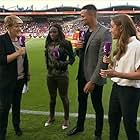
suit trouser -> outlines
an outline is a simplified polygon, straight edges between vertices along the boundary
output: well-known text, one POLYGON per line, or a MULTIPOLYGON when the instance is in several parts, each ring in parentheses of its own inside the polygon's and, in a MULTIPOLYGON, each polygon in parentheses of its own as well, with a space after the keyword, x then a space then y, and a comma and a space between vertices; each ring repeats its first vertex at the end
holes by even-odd
POLYGON ((59 94, 63 104, 64 110, 64 119, 67 120, 69 119, 69 104, 68 93, 69 79, 68 75, 63 75, 65 76, 52 76, 54 77, 50 76, 52 77, 48 76, 47 79, 47 83, 50 96, 50 117, 53 118, 54 118, 55 112, 56 99, 57 93, 57 89, 59 92, 59 94))
POLYGON ((0 140, 5 140, 7 128, 8 122, 8 116, 11 105, 12 103, 12 115, 13 125, 15 129, 15 130, 19 128, 20 118, 20 109, 21 95, 24 82, 24 80, 18 80, 16 84, 16 86, 11 86, 10 88, 10 84, 7 88, 1 89, 0 90, 0 140))
POLYGON ((9 85, 7 88, 1 88, 0 91, 0 140, 5 140, 6 138, 6 134, 8 122, 8 116, 11 105, 13 92, 14 92, 14 87, 9 85))
MULTIPOLYGON (((95 87, 92 93, 90 93, 91 97, 92 104, 96 114, 96 125, 95 134, 96 136, 100 136, 102 134, 103 124, 103 118, 104 114, 102 102, 102 94, 103 86, 101 86, 95 85, 95 87)), ((78 104, 79 102, 78 107, 78 114, 77 127, 82 130, 84 129, 84 123, 86 115, 87 109, 87 102, 88 94, 84 93, 83 89, 84 89, 85 84, 87 83, 85 79, 80 78, 80 80, 78 77, 78 104)))
POLYGON ((128 140, 139 140, 139 134, 136 127, 137 115, 140 98, 140 89, 132 87, 124 86, 120 86, 115 83, 114 82, 113 86, 110 99, 109 110, 109 116, 110 134, 110 140, 118 140, 119 129, 120 127, 121 117, 123 117, 123 122, 124 126, 127 136, 128 140))
POLYGON ((12 120, 15 131, 19 129, 20 127, 20 110, 21 106, 20 108, 21 104, 22 90, 24 85, 24 81, 25 80, 21 79, 17 81, 16 87, 13 95, 12 104, 12 120))

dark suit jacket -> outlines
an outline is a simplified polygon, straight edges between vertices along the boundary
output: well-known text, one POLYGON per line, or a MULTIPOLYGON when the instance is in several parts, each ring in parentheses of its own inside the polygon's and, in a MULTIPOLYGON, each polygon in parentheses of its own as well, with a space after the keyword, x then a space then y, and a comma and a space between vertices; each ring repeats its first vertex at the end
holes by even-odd
POLYGON ((113 42, 112 41, 112 39, 111 34, 108 29, 101 25, 98 22, 96 31, 91 34, 86 45, 85 51, 84 54, 84 74, 86 81, 91 81, 96 84, 99 85, 103 85, 105 83, 105 79, 102 78, 99 74, 101 69, 105 69, 107 68, 106 64, 103 63, 103 48, 105 41, 113 42))
MULTIPOLYGON (((5 34, 0 36, 0 88, 5 88, 9 86, 15 85, 17 80, 18 75, 17 70, 17 59, 16 59, 13 61, 9 63, 7 63, 7 55, 9 55, 15 52, 15 48, 13 44, 12 43, 12 42, 8 33, 5 34)), ((25 76, 24 75, 25 82, 28 78, 27 79, 28 75, 28 63, 27 54, 25 54, 24 65, 24 70, 25 76)))

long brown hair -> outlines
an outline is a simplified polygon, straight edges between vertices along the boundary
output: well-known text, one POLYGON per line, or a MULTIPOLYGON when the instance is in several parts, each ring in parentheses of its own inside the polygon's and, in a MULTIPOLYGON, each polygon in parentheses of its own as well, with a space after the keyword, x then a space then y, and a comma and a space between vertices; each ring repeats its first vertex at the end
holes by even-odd
POLYGON ((127 49, 127 46, 129 42, 129 38, 133 36, 136 36, 136 29, 134 23, 132 19, 129 15, 123 14, 119 14, 121 15, 116 15, 113 17, 111 19, 118 28, 119 32, 120 30, 120 35, 117 41, 117 42, 116 46, 117 45, 116 49, 113 54, 113 56, 116 56, 116 60, 119 60, 125 53, 127 49))

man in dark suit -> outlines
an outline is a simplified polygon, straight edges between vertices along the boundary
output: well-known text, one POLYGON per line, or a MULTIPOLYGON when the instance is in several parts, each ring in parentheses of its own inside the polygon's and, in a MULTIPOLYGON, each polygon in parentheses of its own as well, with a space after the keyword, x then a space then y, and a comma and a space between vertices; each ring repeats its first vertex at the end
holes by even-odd
MULTIPOLYGON (((89 28, 85 34, 83 48, 79 49, 79 55, 80 63, 79 61, 78 81, 78 104, 79 102, 78 109, 78 118, 76 127, 75 127, 66 134, 69 136, 74 135, 80 132, 84 131, 84 123, 86 115, 87 109, 87 102, 88 94, 90 94, 93 107, 94 107, 96 115, 96 121, 95 136, 94 140, 101 140, 102 131, 103 127, 103 118, 104 114, 102 102, 102 94, 103 86, 106 82, 105 79, 101 78, 99 74, 100 73, 100 69, 105 69, 107 66, 102 62, 103 54, 103 48, 105 41, 112 41, 111 34, 110 34, 108 29, 101 25, 97 20, 97 10, 95 6, 93 5, 87 5, 82 8, 81 12, 81 16, 85 26, 86 24, 89 28)), ((81 42, 79 42, 80 47, 81 47, 81 42)))
POLYGON ((20 128, 20 107, 22 92, 23 87, 24 83, 28 80, 28 62, 27 55, 25 49, 24 43, 21 44, 20 40, 19 42, 19 37, 21 33, 21 27, 23 23, 23 21, 18 17, 13 15, 11 16, 6 16, 4 20, 5 28, 6 26, 7 31, 6 33, 0 36, 0 140, 4 140, 6 139, 6 135, 8 120, 8 116, 11 105, 12 105, 12 119, 15 132, 18 136, 22 135, 22 131, 20 128))

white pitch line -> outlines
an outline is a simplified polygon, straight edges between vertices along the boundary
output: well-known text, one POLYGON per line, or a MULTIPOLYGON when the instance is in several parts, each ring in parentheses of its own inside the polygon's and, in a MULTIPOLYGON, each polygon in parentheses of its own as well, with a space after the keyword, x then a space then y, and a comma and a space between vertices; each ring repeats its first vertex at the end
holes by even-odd
MULTIPOLYGON (((38 115, 47 115, 45 116, 49 115, 49 112, 39 111, 25 110, 21 110, 21 113, 24 114, 38 115)), ((86 114, 86 118, 94 118, 95 120, 95 115, 93 114, 86 114)), ((55 112, 56 116, 62 116, 65 114, 62 112, 55 112)), ((78 113, 70 113, 70 115, 69 113, 70 117, 77 117, 78 115, 78 113)), ((107 121, 108 117, 107 115, 106 115, 104 115, 104 119, 106 119, 107 121)), ((137 121, 140 122, 140 117, 137 117, 137 121)), ((11 111, 10 110, 10 112, 11 112, 11 111)))

